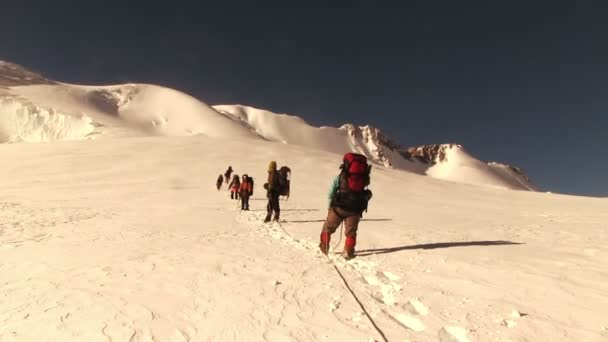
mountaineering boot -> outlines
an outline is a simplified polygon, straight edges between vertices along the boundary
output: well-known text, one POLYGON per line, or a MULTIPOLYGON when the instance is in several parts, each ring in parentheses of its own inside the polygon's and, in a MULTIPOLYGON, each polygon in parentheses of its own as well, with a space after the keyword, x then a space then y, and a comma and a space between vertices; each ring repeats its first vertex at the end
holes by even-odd
POLYGON ((356 244, 356 236, 349 236, 347 237, 346 237, 343 254, 343 257, 348 260, 351 259, 355 257, 355 253, 354 248, 356 244))
POLYGON ((320 242, 319 247, 322 253, 326 255, 328 254, 330 242, 330 236, 329 232, 322 232, 320 236, 320 242))
POLYGON ((272 215, 268 214, 265 219, 264 222, 265 223, 267 223, 271 221, 271 216, 272 215))
POLYGON ((279 222, 279 215, 277 214, 276 213, 273 219, 273 221, 279 222))

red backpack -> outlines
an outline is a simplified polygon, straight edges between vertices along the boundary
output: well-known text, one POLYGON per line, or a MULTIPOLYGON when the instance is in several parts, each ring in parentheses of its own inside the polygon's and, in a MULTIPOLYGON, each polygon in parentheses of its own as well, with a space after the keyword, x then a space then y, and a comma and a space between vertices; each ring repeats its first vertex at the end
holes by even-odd
POLYGON ((362 192, 370 183, 370 177, 371 165, 367 165, 367 158, 363 155, 355 153, 346 153, 343 158, 342 171, 343 176, 345 177, 348 190, 352 192, 362 192))

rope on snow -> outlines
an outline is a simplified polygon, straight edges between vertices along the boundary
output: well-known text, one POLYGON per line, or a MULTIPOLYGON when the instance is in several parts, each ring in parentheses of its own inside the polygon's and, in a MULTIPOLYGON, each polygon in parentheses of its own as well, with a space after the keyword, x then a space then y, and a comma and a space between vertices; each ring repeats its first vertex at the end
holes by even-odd
MULTIPOLYGON (((343 282, 345 286, 351 295, 360 307, 374 328, 378 333, 381 337, 384 342, 389 342, 382 330, 378 326, 369 313, 363 304, 359 299, 342 273, 333 261, 329 257, 328 255, 325 255, 332 265, 334 269, 339 276, 343 282)), ((288 236, 292 239, 294 238, 287 231, 283 226, 280 221, 277 221, 278 224, 285 233, 288 236)), ((340 240, 336 246, 340 244, 342 232, 342 228, 341 229, 340 236, 340 240)), ((344 228, 344 221, 342 225, 344 228)))

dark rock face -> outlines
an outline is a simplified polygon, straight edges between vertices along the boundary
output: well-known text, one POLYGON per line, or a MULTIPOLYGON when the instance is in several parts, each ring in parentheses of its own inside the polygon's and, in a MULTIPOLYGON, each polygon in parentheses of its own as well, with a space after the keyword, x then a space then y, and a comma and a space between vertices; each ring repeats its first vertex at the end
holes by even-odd
POLYGON ((356 126, 352 124, 345 124, 340 128, 347 132, 355 145, 360 144, 372 154, 368 155, 372 160, 388 167, 394 166, 389 153, 389 151, 398 151, 400 146, 387 137, 377 128, 368 125, 364 126, 356 126))
POLYGON ((87 93, 87 99, 89 103, 98 108, 102 111, 117 116, 119 107, 116 100, 109 91, 105 90, 95 90, 87 93))
POLYGON ((521 168, 514 166, 508 165, 509 168, 515 173, 520 176, 524 179, 529 182, 531 182, 531 180, 529 178, 521 168))
POLYGON ((44 84, 56 84, 56 82, 49 80, 38 74, 28 70, 16 64, 0 60, 0 87, 21 86, 27 85, 44 84))
POLYGON ((423 163, 428 164, 435 164, 439 162, 443 162, 447 161, 447 156, 446 151, 451 148, 455 147, 458 148, 462 148, 462 146, 457 144, 433 144, 431 145, 426 145, 417 147, 403 148, 399 150, 400 154, 406 158, 410 160, 417 160, 423 163))

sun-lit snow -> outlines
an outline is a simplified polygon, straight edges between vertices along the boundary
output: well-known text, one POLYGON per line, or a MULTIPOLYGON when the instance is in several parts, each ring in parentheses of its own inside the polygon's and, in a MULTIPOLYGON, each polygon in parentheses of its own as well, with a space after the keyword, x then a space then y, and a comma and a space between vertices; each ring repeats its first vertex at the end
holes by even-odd
MULTIPOLYGON (((509 340, 598 341, 608 338, 606 326, 608 291, 608 214, 606 200, 532 192, 512 191, 447 182, 379 166, 372 170, 373 199, 360 225, 356 259, 346 262, 332 254, 330 264, 317 250, 319 234, 326 211, 326 192, 332 177, 339 171, 340 155, 309 148, 259 140, 219 139, 202 136, 122 138, 43 144, 0 144, 0 257, 0 323, 0 340, 13 341, 129 340, 136 341, 230 340, 307 341, 382 341, 331 265, 336 265, 388 341, 505 341, 509 340), (266 204, 262 187, 267 163, 272 159, 293 168, 292 196, 283 202, 282 224, 263 225, 266 204), (225 190, 215 190, 215 179, 230 164, 237 174, 249 173, 257 181, 250 212, 240 212, 225 190)), ((338 235, 334 235, 332 247, 338 244, 338 235)))
POLYGON ((230 116, 250 127, 261 136, 268 140, 280 142, 288 144, 305 146, 338 153, 351 150, 352 147, 345 131, 332 127, 313 127, 299 117, 285 114, 278 114, 267 111, 245 106, 235 105, 220 105, 212 107, 220 112, 230 116))
POLYGON ((506 165, 495 163, 484 163, 473 157, 459 145, 445 145, 443 158, 445 159, 438 161, 425 172, 430 176, 436 178, 458 182, 481 185, 489 185, 500 188, 530 190, 536 190, 536 187, 529 182, 523 175, 517 173, 506 165))
POLYGON ((0 143, 27 142, 37 142, 71 140, 86 139, 95 129, 91 119, 85 115, 63 113, 52 108, 45 108, 14 98, 0 98, 0 143))
POLYGON ((221 115, 204 103, 184 93, 171 89, 154 85, 136 84, 129 84, 113 86, 80 86, 64 84, 58 85, 36 85, 16 87, 11 88, 12 92, 38 104, 68 111, 85 113, 102 125, 107 126, 106 130, 111 134, 113 130, 108 127, 116 127, 120 130, 126 127, 152 135, 183 136, 202 134, 213 137, 224 137, 231 136, 235 138, 254 137, 255 135, 249 129, 235 124, 227 118, 221 115))

